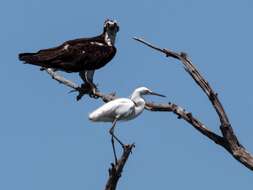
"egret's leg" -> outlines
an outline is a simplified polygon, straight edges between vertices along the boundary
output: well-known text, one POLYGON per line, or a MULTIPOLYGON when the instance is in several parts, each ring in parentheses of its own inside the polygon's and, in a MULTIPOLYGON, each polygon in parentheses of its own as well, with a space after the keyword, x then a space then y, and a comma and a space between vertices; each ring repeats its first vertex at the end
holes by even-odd
POLYGON ((119 137, 116 137, 114 133, 114 129, 116 125, 117 120, 116 118, 113 122, 113 124, 110 130, 111 131, 109 131, 113 138, 115 138, 120 145, 124 148, 124 144, 117 138, 119 137))
POLYGON ((115 148, 114 139, 114 128, 116 124, 117 120, 118 119, 115 119, 112 124, 112 126, 109 131, 109 132, 111 135, 111 140, 113 151, 114 156, 115 160, 115 164, 117 164, 117 157, 115 148))
POLYGON ((116 125, 117 120, 116 118, 113 122, 112 126, 109 131, 109 132, 111 135, 111 141, 113 149, 114 156, 115 160, 115 164, 117 164, 117 159, 115 147, 114 140, 114 138, 120 143, 124 150, 124 145, 114 134, 114 129, 116 125))
POLYGON ((112 135, 111 137, 111 141, 113 149, 114 158, 115 160, 115 164, 117 164, 117 159, 115 147, 114 143, 114 139, 112 135))

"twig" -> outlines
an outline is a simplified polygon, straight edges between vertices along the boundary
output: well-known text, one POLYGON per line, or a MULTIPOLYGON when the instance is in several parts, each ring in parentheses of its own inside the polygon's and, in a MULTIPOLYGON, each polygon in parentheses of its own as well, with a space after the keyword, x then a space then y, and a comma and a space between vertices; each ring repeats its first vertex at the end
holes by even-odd
MULTIPOLYGON (((168 49, 162 49, 151 44, 151 43, 147 42, 142 39, 138 38, 133 38, 136 40, 146 45, 151 48, 163 53, 168 57, 172 57, 180 60, 183 64, 187 72, 204 92, 207 95, 219 117, 221 125, 220 127, 223 137, 219 138, 218 144, 225 148, 228 152, 232 154, 233 157, 244 165, 251 170, 253 170, 253 157, 239 142, 232 128, 228 118, 222 105, 218 98, 218 95, 214 91, 209 84, 199 72, 195 66, 192 63, 185 53, 177 53, 172 51, 168 49)), ((212 137, 218 135, 212 132, 211 133, 203 133, 203 130, 201 130, 202 134, 203 134, 212 140, 216 139, 212 137)), ((200 127, 200 124, 193 122, 189 122, 197 129, 193 123, 200 127)))

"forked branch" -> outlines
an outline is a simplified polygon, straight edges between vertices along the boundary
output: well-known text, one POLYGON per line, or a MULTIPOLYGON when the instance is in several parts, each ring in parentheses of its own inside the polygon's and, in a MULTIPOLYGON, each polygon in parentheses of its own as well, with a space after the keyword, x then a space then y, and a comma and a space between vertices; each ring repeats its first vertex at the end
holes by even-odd
POLYGON ((132 145, 125 145, 125 147, 123 151, 123 153, 121 157, 118 161, 116 165, 115 166, 112 162, 111 167, 109 170, 109 178, 106 184, 105 190, 115 190, 119 179, 123 170, 125 164, 131 152, 133 147, 134 147, 134 144, 130 144, 132 145))
MULTIPOLYGON (((241 145, 232 128, 227 115, 220 101, 219 102, 218 94, 213 90, 209 84, 199 72, 188 57, 186 53, 182 52, 178 53, 168 49, 163 49, 155 46, 139 38, 133 38, 136 40, 146 45, 151 48, 163 53, 168 57, 171 57, 180 60, 188 74, 189 74, 208 97, 214 108, 219 117, 221 123, 220 128, 223 136, 219 139, 218 144, 225 148, 234 158, 243 164, 249 169, 253 170, 253 158, 251 154, 241 145)), ((214 132, 209 131, 209 133, 201 133, 210 138, 213 142, 217 134, 213 133, 214 132)), ((193 124, 194 122, 190 123, 196 128, 193 124)), ((195 124, 198 125, 200 124, 195 124)))

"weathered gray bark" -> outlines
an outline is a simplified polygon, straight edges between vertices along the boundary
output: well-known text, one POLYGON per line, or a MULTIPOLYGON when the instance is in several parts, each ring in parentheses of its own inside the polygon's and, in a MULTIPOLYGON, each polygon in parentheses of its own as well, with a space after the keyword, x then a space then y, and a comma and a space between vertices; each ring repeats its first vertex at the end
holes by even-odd
MULTIPOLYGON (((187 115, 190 116, 185 118, 190 124, 200 131, 211 140, 220 145, 224 148, 237 160, 250 169, 253 170, 253 158, 251 154, 241 145, 232 128, 227 115, 220 101, 219 102, 218 94, 213 90, 209 84, 199 72, 187 56, 186 53, 180 52, 182 53, 177 53, 167 49, 162 49, 151 44, 139 38, 133 38, 136 40, 146 45, 151 48, 164 53, 167 57, 171 57, 180 60, 188 74, 192 77, 197 84, 204 92, 208 97, 214 108, 219 117, 221 125, 220 124, 220 129, 222 133, 222 137, 210 131, 211 130, 204 129, 202 124, 198 123, 196 119, 192 117, 192 113, 187 115)), ((186 116, 183 114, 184 118, 186 116)))

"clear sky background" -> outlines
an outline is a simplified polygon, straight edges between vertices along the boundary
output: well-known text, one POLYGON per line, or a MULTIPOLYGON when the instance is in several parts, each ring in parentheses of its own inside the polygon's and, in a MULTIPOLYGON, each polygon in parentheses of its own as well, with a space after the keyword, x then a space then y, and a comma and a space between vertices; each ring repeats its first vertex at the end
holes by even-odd
MULTIPOLYGON (((146 100, 158 102, 175 102, 191 112, 213 130, 220 133, 218 119, 208 99, 184 70, 181 64, 130 39, 135 36, 142 37, 159 46, 187 52, 195 64, 217 92, 230 118, 233 127, 242 144, 253 153, 252 125, 253 105, 252 73, 253 27, 252 23, 253 13, 253 4, 252 0, 230 1, 165 0, 121 1, 75 0, 71 1, 33 0, 7 0, 0 3, 0 20, 1 26, 0 35, 1 69, 0 79, 2 84, 0 99, 0 190, 66 190, 103 189, 108 177, 108 169, 113 159, 113 155, 108 132, 110 123, 93 123, 88 120, 88 114, 104 102, 86 97, 79 102, 75 102, 75 94, 68 94, 69 89, 53 80, 45 73, 40 71, 38 67, 22 64, 17 58, 18 53, 34 51, 55 46, 69 39, 96 35, 102 32, 102 25, 106 18, 116 19, 120 26, 116 44, 118 51, 117 55, 107 66, 96 72, 94 81, 99 84, 99 89, 105 93, 116 91, 118 96, 128 97, 136 87, 146 86, 153 90, 167 95, 166 99, 150 97, 146 100)), ((135 120, 119 124, 116 133, 126 143, 136 142, 136 147, 129 159, 118 185, 118 190, 129 189, 203 189, 207 190, 220 189, 253 189, 253 173, 235 160, 222 148, 216 145, 183 121, 178 119, 171 113, 145 112, 135 120)), ((80 83, 77 74, 64 74, 69 78, 80 83)))

